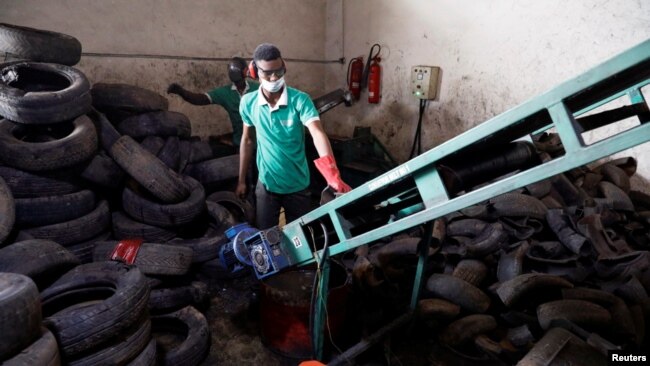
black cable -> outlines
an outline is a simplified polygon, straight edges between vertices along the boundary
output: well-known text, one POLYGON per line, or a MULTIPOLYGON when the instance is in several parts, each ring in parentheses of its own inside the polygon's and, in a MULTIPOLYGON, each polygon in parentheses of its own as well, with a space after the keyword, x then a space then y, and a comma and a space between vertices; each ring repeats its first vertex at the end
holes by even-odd
POLYGON ((422 126, 423 108, 424 100, 420 100, 420 109, 418 125, 419 126, 418 131, 418 143, 417 154, 420 155, 421 153, 422 128, 421 126, 422 126))
MULTIPOLYGON (((316 301, 318 297, 318 289, 320 285, 321 264, 328 260, 328 253, 329 239, 325 225, 321 221, 320 225, 323 231, 324 241, 324 245, 322 250, 323 254, 322 258, 319 261, 317 253, 315 257, 317 266, 312 287, 312 292, 310 301, 309 328, 311 342, 312 348, 312 355, 314 359, 315 357, 316 347, 315 340, 313 336, 314 332, 313 333, 314 321, 315 313, 316 301)), ((312 242, 314 242, 314 251, 316 254, 316 247, 315 241, 313 238, 313 231, 312 234, 312 242)))
POLYGON ((422 127, 422 122, 423 116, 426 106, 427 100, 422 99, 420 100, 418 121, 415 134, 410 152, 409 159, 415 158, 416 149, 417 145, 417 155, 420 155, 422 151, 421 143, 422 127))
POLYGON ((361 89, 362 89, 367 86, 369 73, 369 69, 370 63, 372 59, 378 56, 381 50, 381 46, 378 44, 373 44, 370 49, 369 55, 365 65, 364 64, 364 68, 361 79, 360 84, 361 89), (377 52, 376 52, 373 57, 373 50, 375 47, 379 47, 378 48, 377 52))
POLYGON ((348 86, 349 89, 350 85, 350 71, 351 63, 357 58, 353 58, 349 61, 346 74, 346 83, 348 86))
MULTIPOLYGON (((138 54, 116 53, 85 52, 84 52, 81 55, 85 57, 122 58, 132 58, 155 59, 189 60, 194 61, 230 61, 232 57, 213 57, 191 56, 168 55, 162 54, 138 54)), ((342 57, 335 60, 334 59, 328 60, 319 60, 296 58, 284 58, 284 60, 292 62, 311 63, 327 64, 334 63, 344 64, 346 58, 342 57)))
MULTIPOLYGON (((428 105, 428 100, 422 100, 422 108, 421 110, 419 120, 420 118, 420 126, 422 126, 422 122, 421 121, 423 118, 424 113, 426 109, 427 103, 428 105)), ((418 143, 418 154, 419 156, 422 152, 422 148, 421 144, 422 140, 422 131, 420 131, 420 133, 418 143)), ((422 127, 419 128, 422 129, 422 127)))

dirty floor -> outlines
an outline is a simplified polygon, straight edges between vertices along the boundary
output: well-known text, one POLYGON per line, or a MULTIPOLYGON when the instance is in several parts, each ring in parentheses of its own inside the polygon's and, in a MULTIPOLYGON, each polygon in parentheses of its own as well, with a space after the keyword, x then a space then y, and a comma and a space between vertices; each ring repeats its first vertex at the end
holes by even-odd
POLYGON ((253 289, 257 284, 257 280, 251 275, 242 278, 226 280, 213 280, 209 283, 211 296, 209 309, 205 314, 210 325, 212 345, 208 356, 202 365, 262 365, 275 366, 296 365, 300 361, 287 359, 275 354, 262 344, 259 333, 259 314, 253 289))
MULTIPOLYGON (((289 358, 275 353, 263 345, 260 337, 259 316, 259 308, 254 289, 259 285, 253 274, 242 278, 227 280, 213 280, 209 283, 211 292, 210 306, 205 314, 210 325, 212 345, 208 356, 201 365, 232 365, 243 366, 247 365, 282 366, 289 366, 298 365, 301 360, 289 358)), ((426 334, 417 334, 418 342, 413 341, 412 337, 401 334, 385 341, 374 349, 366 353, 351 365, 379 366, 384 365, 410 366, 429 365, 428 357, 433 347, 426 334)), ((418 333, 408 329, 407 334, 414 335, 418 333)))

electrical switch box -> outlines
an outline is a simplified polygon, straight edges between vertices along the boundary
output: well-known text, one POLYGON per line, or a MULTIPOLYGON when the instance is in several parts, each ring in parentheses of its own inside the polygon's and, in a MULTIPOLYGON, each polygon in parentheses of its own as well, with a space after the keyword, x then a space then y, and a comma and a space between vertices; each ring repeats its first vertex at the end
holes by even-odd
POLYGON ((417 98, 421 99, 432 100, 436 99, 438 92, 438 87, 440 71, 440 68, 435 66, 413 66, 411 70, 411 81, 412 95, 417 98))

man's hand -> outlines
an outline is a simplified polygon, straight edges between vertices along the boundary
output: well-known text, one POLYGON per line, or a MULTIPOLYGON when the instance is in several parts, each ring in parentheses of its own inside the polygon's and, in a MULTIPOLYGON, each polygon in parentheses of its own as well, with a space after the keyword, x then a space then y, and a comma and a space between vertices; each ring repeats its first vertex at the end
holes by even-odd
POLYGON ((176 83, 171 83, 173 84, 170 84, 167 90, 167 93, 170 94, 176 94, 180 95, 183 89, 180 85, 176 83))
POLYGON ((244 199, 246 195, 247 192, 247 188, 246 183, 243 183, 239 182, 237 186, 235 192, 236 196, 242 199, 244 199))

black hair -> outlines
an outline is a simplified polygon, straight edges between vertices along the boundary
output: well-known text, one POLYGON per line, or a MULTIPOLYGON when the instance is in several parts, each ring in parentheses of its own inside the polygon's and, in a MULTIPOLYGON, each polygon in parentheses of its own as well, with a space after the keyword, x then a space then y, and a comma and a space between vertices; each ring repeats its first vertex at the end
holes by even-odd
POLYGON ((247 61, 240 57, 233 57, 230 62, 228 66, 229 66, 229 69, 243 70, 247 69, 247 61))
POLYGON ((268 43, 264 43, 257 46, 254 52, 253 59, 257 61, 269 61, 277 59, 282 57, 279 49, 275 45, 268 43))

